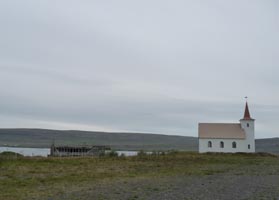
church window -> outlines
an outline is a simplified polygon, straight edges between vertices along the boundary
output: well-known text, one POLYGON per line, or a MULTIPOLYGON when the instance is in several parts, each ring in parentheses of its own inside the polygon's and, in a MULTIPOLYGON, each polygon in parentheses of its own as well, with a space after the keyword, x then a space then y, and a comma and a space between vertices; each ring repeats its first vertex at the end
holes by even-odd
POLYGON ((247 127, 249 127, 249 123, 247 123, 247 127))
POLYGON ((236 148, 237 146, 236 142, 233 142, 232 144, 232 148, 236 148))
POLYGON ((212 142, 210 141, 208 141, 208 148, 211 148, 212 146, 212 142))
POLYGON ((250 143, 248 146, 248 149, 250 149, 250 143))
POLYGON ((224 142, 222 140, 220 143, 220 148, 224 148, 224 142))

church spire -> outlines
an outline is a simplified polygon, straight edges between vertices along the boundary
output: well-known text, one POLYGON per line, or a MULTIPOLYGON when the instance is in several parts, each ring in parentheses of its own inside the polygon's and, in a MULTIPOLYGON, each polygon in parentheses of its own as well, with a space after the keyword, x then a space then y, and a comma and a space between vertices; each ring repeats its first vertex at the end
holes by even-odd
POLYGON ((243 120, 255 120, 251 118, 248 105, 247 98, 248 97, 244 97, 246 98, 246 103, 244 115, 243 120))

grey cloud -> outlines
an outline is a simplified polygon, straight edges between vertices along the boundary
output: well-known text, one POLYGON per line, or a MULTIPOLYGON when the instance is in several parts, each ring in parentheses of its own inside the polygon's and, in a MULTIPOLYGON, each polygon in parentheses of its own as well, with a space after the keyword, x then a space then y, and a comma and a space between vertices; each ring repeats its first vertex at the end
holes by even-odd
MULTIPOLYGON (((275 136, 279 133, 276 124, 278 117, 278 87, 279 41, 278 10, 279 6, 277 1, 235 1, 231 2, 214 0, 209 2, 193 1, 142 1, 134 2, 126 0, 117 1, 37 1, 31 0, 23 1, 0 1, 0 22, 1 26, 0 37, 0 105, 1 115, 17 118, 18 122, 22 116, 21 124, 38 120, 68 124, 72 124, 78 129, 83 124, 108 128, 112 130, 138 131, 190 135, 196 135, 197 123, 201 121, 236 121, 241 117, 243 110, 243 97, 248 95, 251 108, 259 125, 258 137, 275 136)), ((0 123, 2 127, 14 125, 5 120, 0 123)))

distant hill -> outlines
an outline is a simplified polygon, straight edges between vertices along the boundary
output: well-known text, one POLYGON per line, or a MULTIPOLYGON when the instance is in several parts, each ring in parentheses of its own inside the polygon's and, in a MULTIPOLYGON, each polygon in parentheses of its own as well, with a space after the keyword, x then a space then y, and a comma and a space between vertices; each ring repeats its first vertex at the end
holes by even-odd
POLYGON ((268 138, 266 139, 257 139, 256 142, 256 150, 259 152, 268 152, 275 153, 279 154, 279 138, 268 138))
MULTIPOLYGON (((50 146, 54 140, 56 145, 106 145, 110 146, 114 149, 121 150, 169 150, 173 149, 177 150, 194 151, 198 151, 198 139, 195 137, 178 136, 140 133, 99 132, 79 131, 72 130, 66 131, 42 129, 0 129, 0 146, 8 146, 31 147, 50 147, 50 146)), ((256 150, 259 152, 264 152, 279 153, 279 138, 271 138, 267 139, 256 139, 256 150)))
POLYGON ((100 132, 76 131, 72 130, 66 131, 57 130, 37 129, 0 129, 0 146, 9 146, 32 147, 50 147, 50 146, 54 140, 56 145, 81 145, 85 144, 90 145, 110 145, 113 149, 124 150, 167 150, 174 149, 190 151, 197 151, 198 146, 198 142, 197 138, 193 137, 176 136, 153 134, 129 133, 122 133, 100 132))

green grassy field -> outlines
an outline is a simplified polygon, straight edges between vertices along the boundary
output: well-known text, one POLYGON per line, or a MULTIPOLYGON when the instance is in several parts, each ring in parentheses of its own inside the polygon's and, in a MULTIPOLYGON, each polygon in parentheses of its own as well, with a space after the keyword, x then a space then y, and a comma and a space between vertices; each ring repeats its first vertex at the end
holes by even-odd
POLYGON ((0 155, 0 199, 7 200, 34 199, 51 199, 60 195, 77 191, 90 189, 99 184, 111 183, 115 181, 124 180, 129 181, 129 180, 145 178, 146 180, 161 177, 192 176, 199 177, 223 173, 235 175, 255 175, 259 176, 272 175, 279 175, 279 161, 278 157, 265 154, 202 154, 192 153, 174 152, 166 155, 145 155, 133 157, 113 157, 91 158, 28 158, 11 155, 0 155))

